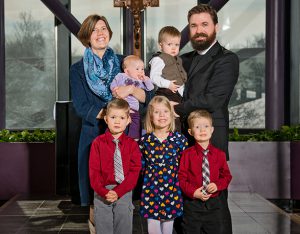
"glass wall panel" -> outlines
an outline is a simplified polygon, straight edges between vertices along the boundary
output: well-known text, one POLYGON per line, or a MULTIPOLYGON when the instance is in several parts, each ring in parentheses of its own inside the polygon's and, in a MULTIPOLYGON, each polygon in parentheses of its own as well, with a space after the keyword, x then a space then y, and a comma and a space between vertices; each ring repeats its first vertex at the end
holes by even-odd
MULTIPOLYGON (((219 19, 219 26, 218 39, 221 44, 227 48, 237 53, 240 59, 240 74, 239 79, 230 102, 230 127, 247 128, 265 128, 265 26, 266 8, 264 0, 229 0, 226 4, 218 13, 219 19)), ((160 0, 160 8, 148 8, 146 16, 146 61, 149 61, 153 52, 158 51, 157 42, 157 36, 160 29, 166 25, 172 25, 176 27, 181 31, 187 24, 187 11, 197 4, 197 1, 174 1, 160 0)), ((180 54, 193 50, 189 43, 181 50, 180 54)))
POLYGON ((35 128, 54 128, 53 112, 53 108, 55 100, 55 48, 54 25, 54 19, 53 15, 44 5, 41 1, 31 0, 6 0, 5 5, 5 50, 6 56, 5 60, 6 72, 6 128, 14 129, 35 128))
MULTIPOLYGON (((105 16, 107 19, 113 32, 112 38, 110 42, 110 47, 117 53, 122 53, 121 48, 121 44, 123 39, 121 37, 122 32, 121 31, 121 8, 117 7, 113 7, 113 0, 84 0, 86 1, 78 0, 71 0, 71 12, 81 24, 87 16, 91 14, 97 14, 105 16)), ((74 62, 79 60, 82 56, 85 48, 73 34, 71 39, 72 57, 72 61, 74 62)))
POLYGON ((240 72, 239 79, 230 102, 230 127, 245 128, 265 128, 265 55, 266 3, 264 0, 230 0, 219 12, 220 31, 218 35, 218 39, 222 45, 238 54, 240 61, 240 72))
MULTIPOLYGON (((53 105, 55 101, 55 58, 54 19, 53 14, 39 1, 27 0, 21 1, 12 0, 5 1, 6 77, 6 128, 54 128, 54 122, 52 117, 53 105)), ((227 48, 236 52, 240 59, 240 76, 230 104, 230 115, 231 127, 248 128, 264 128, 265 124, 265 8, 265 1, 257 0, 243 0, 243 4, 238 0, 230 0, 219 12, 220 30, 218 34, 218 40, 227 48)), ((160 7, 148 8, 145 15, 145 42, 146 57, 144 61, 149 61, 152 53, 157 51, 157 36, 160 29, 166 25, 173 25, 181 31, 187 24, 186 16, 189 9, 197 4, 197 1, 189 1, 183 0, 175 1, 160 0, 160 7)), ((72 14, 81 22, 90 14, 95 13, 106 16, 114 32, 110 45, 115 51, 121 53, 122 29, 120 8, 114 8, 112 0, 104 0, 100 1, 90 0, 83 1, 77 0, 71 0, 72 14)), ((82 56, 84 48, 74 35, 72 38, 72 52, 73 62, 77 60, 82 56)), ((191 50, 189 43, 180 53, 191 50)))

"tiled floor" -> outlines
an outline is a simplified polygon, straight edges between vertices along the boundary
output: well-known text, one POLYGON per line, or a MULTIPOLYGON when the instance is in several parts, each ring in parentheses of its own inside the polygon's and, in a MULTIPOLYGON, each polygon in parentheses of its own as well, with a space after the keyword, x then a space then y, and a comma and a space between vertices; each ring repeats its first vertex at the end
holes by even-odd
MULTIPOLYGON (((0 234, 16 233, 20 234, 27 233, 72 233, 76 234, 89 233, 87 223, 88 213, 88 209, 80 207, 71 203, 70 200, 62 198, 50 199, 26 199, 16 196, 0 208, 0 234)), ((234 192, 229 194, 229 203, 232 215, 233 229, 233 233, 240 234, 254 234, 270 233, 283 234, 294 233, 292 234, 300 233, 300 220, 299 216, 291 214, 287 214, 257 194, 243 193, 234 192)), ((134 217, 134 233, 139 234, 147 233, 145 220, 142 219, 136 211, 134 217)))

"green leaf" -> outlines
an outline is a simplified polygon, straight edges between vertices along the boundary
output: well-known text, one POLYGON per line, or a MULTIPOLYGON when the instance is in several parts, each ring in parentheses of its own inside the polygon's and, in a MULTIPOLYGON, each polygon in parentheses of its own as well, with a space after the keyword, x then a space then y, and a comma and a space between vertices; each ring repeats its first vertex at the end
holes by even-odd
POLYGON ((229 140, 232 141, 300 141, 300 125, 288 126, 284 125, 278 130, 263 130, 256 133, 244 134, 239 134, 237 127, 233 129, 233 134, 232 132, 229 136, 229 140))
POLYGON ((5 129, 4 129, 0 131, 0 142, 47 142, 51 143, 55 142, 56 133, 55 130, 43 130, 37 129, 33 131, 28 130, 16 131, 12 131, 5 129))

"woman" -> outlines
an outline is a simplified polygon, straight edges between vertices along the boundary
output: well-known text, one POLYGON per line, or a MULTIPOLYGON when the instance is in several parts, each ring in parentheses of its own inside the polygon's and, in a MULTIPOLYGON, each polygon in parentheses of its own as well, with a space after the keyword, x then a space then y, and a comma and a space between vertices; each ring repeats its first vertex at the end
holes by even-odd
MULTIPOLYGON (((70 71, 70 80, 73 103, 76 112, 82 119, 82 124, 78 152, 78 170, 80 197, 82 206, 87 206, 91 204, 93 195, 90 186, 88 171, 88 166, 90 146, 95 137, 104 132, 106 128, 104 121, 100 119, 101 111, 112 98, 114 94, 115 97, 124 98, 131 94, 142 103, 151 99, 153 93, 145 93, 142 89, 134 87, 133 85, 125 86, 114 89, 112 94, 110 90, 110 85, 115 75, 121 72, 121 65, 123 56, 115 54, 113 50, 108 45, 112 35, 111 29, 105 17, 97 15, 90 15, 84 21, 77 36, 80 41, 86 48, 82 59, 71 66, 70 71)), ((89 215, 92 222, 93 220, 93 215, 89 215)))

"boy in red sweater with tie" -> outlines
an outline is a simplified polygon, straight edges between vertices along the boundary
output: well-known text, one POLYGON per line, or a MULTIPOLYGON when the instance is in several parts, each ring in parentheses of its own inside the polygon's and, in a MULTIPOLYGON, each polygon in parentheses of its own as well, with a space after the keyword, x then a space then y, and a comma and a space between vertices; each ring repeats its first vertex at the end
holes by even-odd
POLYGON ((183 225, 184 233, 188 234, 193 233, 200 233, 217 234, 222 233, 222 217, 220 211, 220 201, 218 197, 221 190, 227 189, 232 177, 226 161, 226 157, 225 153, 211 144, 210 139, 214 129, 212 125, 212 118, 210 113, 205 110, 197 110, 190 113, 188 120, 189 128, 188 130, 189 134, 195 138, 195 145, 189 148, 183 152, 178 175, 179 183, 184 195, 183 220, 183 225))
POLYGON ((132 190, 136 185, 141 167, 141 153, 140 151, 137 142, 123 133, 130 122, 130 108, 128 103, 122 99, 114 99, 108 105, 104 119, 108 127, 108 131, 102 135, 98 136, 93 142, 91 147, 89 163, 89 172, 91 185, 94 190, 94 216, 97 233, 132 234, 133 205, 132 202, 132 190))

